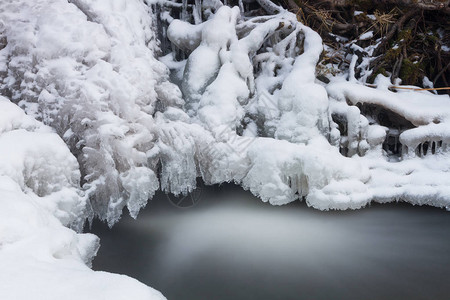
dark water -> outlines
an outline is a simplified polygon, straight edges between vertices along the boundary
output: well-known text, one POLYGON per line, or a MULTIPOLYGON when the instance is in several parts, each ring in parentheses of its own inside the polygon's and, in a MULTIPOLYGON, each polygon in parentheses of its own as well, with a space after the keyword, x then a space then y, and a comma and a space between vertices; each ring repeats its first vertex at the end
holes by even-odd
POLYGON ((180 209, 171 205, 164 194, 157 195, 140 214, 137 221, 125 216, 111 231, 101 223, 94 223, 92 231, 100 236, 102 245, 94 264, 94 269, 129 275, 161 291, 167 298, 172 300, 239 299, 404 299, 450 299, 450 212, 430 207, 415 207, 405 204, 376 205, 357 211, 333 212, 322 212, 309 208, 303 202, 277 207, 265 204, 250 194, 232 185, 212 187, 203 191, 198 205, 189 209, 180 209))

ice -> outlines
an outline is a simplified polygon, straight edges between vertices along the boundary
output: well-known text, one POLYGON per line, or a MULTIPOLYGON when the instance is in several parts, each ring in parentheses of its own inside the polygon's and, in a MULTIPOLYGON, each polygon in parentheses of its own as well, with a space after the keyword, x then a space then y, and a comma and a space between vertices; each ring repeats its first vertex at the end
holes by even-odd
MULTIPOLYGON (((387 77, 378 76, 375 82, 377 89, 365 86, 354 77, 358 56, 354 54, 348 77, 336 75, 328 86, 317 83, 315 77, 316 65, 323 49, 320 36, 297 21, 294 15, 280 10, 277 15, 242 19, 229 7, 222 7, 204 23, 199 44, 188 57, 183 78, 183 95, 187 100, 188 122, 199 123, 205 132, 211 133, 215 141, 209 141, 210 147, 217 153, 196 159, 202 178, 208 183, 218 183, 222 181, 235 181, 265 201, 278 205, 305 198, 308 204, 320 209, 337 209, 360 208, 373 201, 401 199, 415 204, 426 203, 438 206, 448 206, 442 193, 439 201, 418 201, 427 197, 435 198, 431 183, 425 180, 416 197, 406 192, 409 180, 394 181, 395 189, 383 193, 378 184, 382 177, 406 176, 403 170, 411 157, 401 154, 413 140, 424 149, 429 145, 428 155, 446 152, 445 129, 424 132, 414 128, 429 124, 446 123, 449 115, 448 96, 436 96, 431 93, 402 90, 391 91, 391 83, 387 77), (236 147, 246 139, 250 139, 245 148, 236 147), (227 140, 228 151, 221 148, 227 140), (221 29, 217 31, 208 30, 216 27, 221 29)), ((199 25, 188 25, 173 21, 169 28, 173 33, 169 37, 176 44, 184 38, 178 34, 198 37, 199 25), (176 27, 184 28, 177 32, 176 27)), ((417 163, 417 174, 428 175, 421 161, 417 163)), ((268 11, 276 10, 261 4, 268 11)), ((369 38, 370 32, 360 38, 369 38)), ((447 189, 441 185, 444 194, 447 189)))
MULTIPOLYGON (((378 74, 373 87, 365 86, 371 71, 368 57, 348 56, 349 67, 341 73, 327 75, 328 84, 317 79, 317 65, 324 49, 320 35, 299 22, 296 16, 267 0, 256 0, 268 15, 254 16, 242 10, 246 3, 240 2, 240 7, 230 7, 217 0, 183 2, 127 0, 74 0, 69 2, 61 0, 16 1, 0 2, 0 93, 10 99, 0 98, 0 269, 0 299, 108 298, 163 299, 159 293, 127 277, 91 271, 88 267, 98 248, 98 239, 92 235, 79 233, 85 221, 95 215, 112 226, 126 208, 133 218, 158 189, 178 195, 193 192, 200 177, 207 185, 233 181, 274 206, 300 200, 317 209, 358 209, 372 202, 406 201, 413 204, 450 208, 450 179, 449 150, 450 98, 408 86, 394 87, 389 78, 378 74), (29 288, 21 288, 25 281, 30 283, 29 288)), ((347 46, 368 56, 373 54, 373 45, 363 48, 350 41, 347 46)), ((372 33, 367 31, 358 40, 369 39, 372 33)), ((424 85, 430 86, 430 79, 424 78, 424 85)))
POLYGON ((440 124, 431 124, 408 130, 401 133, 399 137, 402 144, 407 149, 404 149, 405 155, 415 156, 417 151, 417 155, 433 154, 442 152, 447 151, 447 147, 450 143, 450 124, 446 123, 440 124), (423 151, 423 144, 428 143, 426 152, 423 151), (417 147, 422 146, 421 149, 417 147))
POLYGON ((416 126, 425 125, 434 122, 443 122, 449 119, 450 115, 450 98, 446 95, 435 95, 426 91, 422 92, 407 90, 400 90, 396 92, 381 89, 381 87, 376 89, 359 84, 347 82, 337 82, 327 85, 327 91, 330 97, 343 101, 349 100, 353 105, 358 103, 367 104, 372 104, 380 106, 398 114, 406 119, 416 126))
MULTIPOLYGON (((353 56, 348 74, 330 76, 331 83, 326 85, 316 81, 316 66, 323 50, 322 41, 318 34, 297 21, 297 17, 268 1, 257 1, 270 15, 249 17, 237 7, 228 7, 217 1, 197 1, 194 6, 178 3, 151 2, 151 7, 140 1, 75 0, 70 3, 58 0, 38 0, 35 5, 20 1, 2 3, 2 16, 5 21, 1 35, 8 41, 0 51, 1 68, 4 73, 0 89, 30 115, 53 127, 64 140, 80 164, 83 187, 94 213, 111 225, 119 219, 125 206, 134 218, 158 188, 175 194, 191 192, 200 176, 207 184, 231 181, 241 184, 266 201, 279 204, 303 198, 321 208, 344 208, 347 200, 351 209, 362 206, 373 198, 368 164, 364 158, 404 160, 437 154, 445 155, 447 146, 445 128, 450 114, 448 97, 425 92, 392 89, 388 78, 377 76, 376 89, 364 85, 355 78, 358 56, 353 56), (152 8, 159 6, 162 22, 170 23, 166 32, 172 44, 161 59, 167 66, 156 59, 159 51, 152 8), (312 152, 318 155, 318 166, 306 168, 305 162, 312 152), (329 164, 330 174, 319 180, 328 157, 334 157, 335 164, 329 164), (267 178, 254 171, 272 165, 273 174, 267 178), (355 171, 343 174, 341 164, 352 165, 355 171), (183 7, 181 21, 170 9, 183 7), (275 151, 281 160, 264 163, 271 160, 275 151), (288 165, 296 166, 296 172, 286 171, 288 165), (28 22, 19 22, 24 15, 28 22)), ((52 188, 45 186, 34 186, 42 194, 52 188)), ((368 32, 359 37, 364 40, 372 33, 368 32)))
POLYGON ((153 115, 157 102, 181 105, 180 93, 177 87, 168 82, 168 69, 156 59, 154 54, 157 49, 150 8, 139 0, 127 1, 83 1, 40 0, 32 4, 27 1, 2 2, 1 16, 6 25, 2 34, 8 42, 5 48, 0 51, 0 57, 8 57, 9 63, 0 90, 7 94, 29 114, 55 128, 64 139, 79 161, 85 185, 96 214, 111 225, 120 218, 122 208, 127 206, 133 217, 159 187, 155 171, 156 161, 149 161, 146 156, 156 141, 153 115), (24 17, 28 22, 20 22, 24 17))
POLYGON ((101 272, 94 272, 89 267, 99 247, 99 240, 95 235, 76 233, 81 231, 88 211, 85 193, 79 187, 80 173, 76 158, 72 155, 64 142, 53 130, 25 114, 21 109, 0 95, 0 271, 0 299, 88 299, 95 298, 122 299, 129 297, 136 299, 165 299, 160 293, 128 277, 101 272))
MULTIPOLYGON (((202 130, 212 134, 207 149, 198 148, 204 155, 196 158, 202 178, 208 183, 219 183, 225 181, 234 181, 269 203, 281 205, 306 196, 308 204, 321 208, 340 208, 344 206, 319 204, 328 195, 320 195, 314 191, 323 189, 335 181, 350 182, 342 189, 328 187, 327 193, 333 193, 351 201, 356 201, 349 196, 354 189, 350 183, 360 186, 365 192, 365 198, 352 206, 359 207, 365 205, 370 198, 364 183, 368 180, 368 171, 357 162, 351 163, 327 142, 329 123, 328 97, 325 89, 315 82, 315 66, 322 51, 321 40, 317 33, 297 22, 293 14, 284 13, 260 23, 247 23, 238 27, 239 17, 237 8, 221 7, 208 23, 216 26, 203 28, 201 43, 188 58, 182 84, 192 89, 183 88, 183 92, 188 102, 189 122, 200 122, 202 130), (265 128, 268 132, 272 125, 274 139, 257 137, 253 134, 239 137, 236 133, 246 115, 260 111, 271 119, 265 128), (268 87, 263 85, 272 80, 277 80, 269 70, 254 74, 252 64, 259 56, 264 68, 273 68, 275 64, 280 64, 279 78, 281 78, 279 90, 263 92, 268 87), (279 30, 284 30, 287 37, 275 46, 278 56, 272 58, 268 48, 267 58, 263 58, 264 52, 260 51, 268 37, 276 37, 279 30), (288 48, 299 40, 305 44, 300 55, 293 59, 296 52, 288 48), (238 39, 237 32, 241 28, 252 28, 245 37, 238 39), (207 68, 203 67, 207 58, 211 63, 207 68), (221 32, 207 29, 221 27, 221 32), (260 86, 263 93, 256 93, 260 86), (253 94, 261 96, 255 100, 253 94), (345 164, 347 169, 341 167, 345 164)), ((249 122, 247 129, 258 133, 257 122, 249 122)), ((180 174, 179 167, 187 164, 180 161, 172 171, 167 173, 180 174)), ((200 135, 193 136, 194 146, 200 135)), ((192 162, 188 162, 189 168, 193 170, 192 162)), ((192 184, 186 184, 188 191, 192 184)), ((178 153, 186 153, 179 148, 178 153)), ((187 145, 187 141, 179 144, 187 145)), ((176 21, 175 28, 179 26, 176 21)))

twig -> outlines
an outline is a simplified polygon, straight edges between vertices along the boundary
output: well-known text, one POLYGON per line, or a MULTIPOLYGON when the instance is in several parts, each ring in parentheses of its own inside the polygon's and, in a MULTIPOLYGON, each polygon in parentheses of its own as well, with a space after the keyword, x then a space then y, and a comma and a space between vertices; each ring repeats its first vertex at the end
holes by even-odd
MULTIPOLYGON (((404 87, 391 85, 387 88, 400 89, 416 91, 424 91, 441 90, 450 90, 450 87, 431 88, 420 88, 404 87)), ((376 88, 377 86, 378 85, 372 84, 363 84, 366 86, 376 88)))
POLYGON ((431 88, 414 88, 402 87, 394 86, 390 86, 391 88, 400 89, 404 89, 416 91, 424 91, 441 90, 450 90, 450 87, 431 88))
POLYGON ((403 57, 402 53, 395 63, 392 74, 391 78, 391 82, 394 82, 395 79, 398 78, 401 68, 404 56, 403 57))
POLYGON ((269 0, 256 0, 257 3, 267 12, 271 14, 277 14, 284 10, 281 6, 276 5, 276 4, 269 0))

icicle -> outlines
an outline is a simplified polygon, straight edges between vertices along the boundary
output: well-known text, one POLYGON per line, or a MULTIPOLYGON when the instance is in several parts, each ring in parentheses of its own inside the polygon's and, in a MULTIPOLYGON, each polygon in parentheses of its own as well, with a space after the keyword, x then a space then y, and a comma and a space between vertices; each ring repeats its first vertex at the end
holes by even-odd
POLYGON ((166 51, 168 51, 168 41, 166 37, 167 35, 167 28, 165 26, 161 26, 162 37, 161 40, 161 49, 165 55, 166 51))
POLYGON ((360 127, 360 110, 355 106, 350 106, 347 110, 348 132, 348 156, 350 157, 357 153, 359 139, 360 127))
POLYGON ((294 58, 296 54, 295 51, 295 49, 297 41, 295 38, 292 38, 289 45, 289 57, 290 57, 294 58))
POLYGON ((419 144, 416 148, 415 150, 416 156, 421 157, 421 150, 422 144, 419 144))
POLYGON ((298 175, 293 175, 291 178, 291 187, 294 193, 297 193, 298 191, 298 184, 299 180, 298 179, 298 175))
POLYGON ((188 11, 187 13, 188 0, 182 0, 182 9, 180 19, 184 21, 187 21, 188 19, 188 11))
POLYGON ((397 153, 398 153, 398 143, 399 143, 398 139, 398 135, 395 135, 394 138, 394 152, 397 153))
POLYGON ((241 15, 245 13, 243 2, 242 0, 239 0, 239 6, 241 13, 241 15))
POLYGON ((401 155, 402 158, 405 158, 409 156, 409 152, 408 154, 409 150, 408 147, 405 145, 401 145, 402 148, 401 155))
POLYGON ((435 152, 436 154, 440 154, 441 152, 442 141, 437 141, 436 143, 436 147, 435 152))
POLYGON ((193 11, 193 15, 195 24, 197 25, 202 23, 202 0, 195 0, 195 3, 193 11))
POLYGON ((356 78, 355 77, 355 69, 358 58, 358 57, 355 53, 352 57, 352 59, 349 68, 349 79, 348 77, 349 82, 357 82, 356 78))
POLYGON ((301 194, 299 191, 299 195, 300 197, 304 197, 308 194, 309 190, 308 184, 308 180, 307 176, 306 176, 302 174, 301 177, 301 181, 300 188, 301 194))

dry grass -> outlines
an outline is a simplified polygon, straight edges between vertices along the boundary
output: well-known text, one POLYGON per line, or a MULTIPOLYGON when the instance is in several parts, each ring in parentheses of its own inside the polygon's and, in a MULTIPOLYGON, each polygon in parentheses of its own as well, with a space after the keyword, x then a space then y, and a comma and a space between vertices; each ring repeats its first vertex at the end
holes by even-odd
POLYGON ((307 16, 301 6, 296 13, 297 20, 307 26, 312 27, 314 22, 318 22, 320 26, 313 26, 320 32, 324 31, 331 32, 333 23, 333 18, 331 12, 327 10, 322 9, 318 9, 311 5, 307 2, 298 1, 300 5, 305 7, 307 10, 313 12, 307 16))
POLYGON ((390 25, 395 23, 396 21, 396 16, 398 15, 398 11, 396 9, 392 9, 390 12, 386 13, 381 12, 377 10, 373 13, 376 19, 374 22, 374 26, 375 24, 379 29, 382 36, 387 34, 389 29, 390 25))

